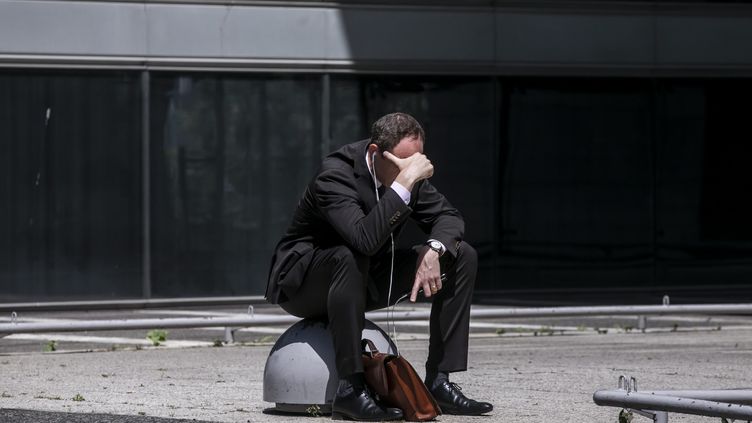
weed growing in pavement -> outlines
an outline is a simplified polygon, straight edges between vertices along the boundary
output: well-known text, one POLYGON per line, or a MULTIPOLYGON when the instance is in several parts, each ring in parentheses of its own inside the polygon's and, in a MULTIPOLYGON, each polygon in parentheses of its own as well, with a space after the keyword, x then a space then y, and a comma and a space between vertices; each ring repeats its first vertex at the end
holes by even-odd
POLYGON ((632 412, 624 409, 622 409, 619 414, 618 419, 619 423, 631 423, 634 417, 632 412))
POLYGON ((45 344, 43 348, 43 352, 53 352, 57 350, 57 344, 55 340, 51 340, 46 344, 45 344))
POLYGON ((323 415, 321 408, 316 404, 314 404, 307 408, 306 411, 310 416, 314 417, 318 417, 323 415))
POLYGON ((254 344, 261 344, 270 342, 274 340, 275 338, 274 336, 270 335, 266 335, 259 338, 257 338, 251 343, 254 344))
POLYGON ((217 339, 213 341, 213 347, 222 347, 224 345, 223 341, 217 339))
POLYGON ((85 401, 85 399, 82 395, 77 393, 72 399, 72 400, 77 402, 81 402, 85 401))
POLYGON ((150 340, 154 346, 159 346, 166 341, 167 337, 167 331, 159 329, 154 329, 156 330, 151 330, 147 333, 146 338, 150 340))
POLYGON ((59 396, 50 396, 38 395, 33 398, 37 399, 41 399, 56 400, 61 400, 63 399, 59 396))

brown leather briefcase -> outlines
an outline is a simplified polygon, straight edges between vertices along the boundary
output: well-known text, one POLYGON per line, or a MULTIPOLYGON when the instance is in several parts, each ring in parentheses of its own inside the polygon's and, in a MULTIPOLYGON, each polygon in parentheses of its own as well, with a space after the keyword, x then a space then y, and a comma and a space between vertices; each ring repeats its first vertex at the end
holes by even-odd
POLYGON ((403 356, 380 353, 371 340, 363 339, 364 352, 362 356, 366 381, 370 388, 378 394, 379 398, 391 406, 402 409, 405 421, 425 421, 432 420, 442 413, 440 408, 414 369, 403 356), (364 351, 367 344, 369 351, 364 351))

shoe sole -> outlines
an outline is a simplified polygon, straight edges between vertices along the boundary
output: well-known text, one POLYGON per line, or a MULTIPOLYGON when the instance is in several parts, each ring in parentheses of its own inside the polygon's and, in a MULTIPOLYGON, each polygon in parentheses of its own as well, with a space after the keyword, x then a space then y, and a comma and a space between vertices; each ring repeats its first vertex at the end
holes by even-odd
POLYGON ((454 415, 475 416, 477 416, 484 415, 493 411, 493 408, 487 411, 481 411, 473 413, 466 413, 460 412, 456 409, 439 404, 442 414, 454 415))
POLYGON ((402 420, 403 418, 402 416, 389 419, 360 419, 354 418, 345 414, 340 413, 336 412, 332 412, 331 417, 332 420, 338 420, 361 421, 372 422, 389 421, 402 420))

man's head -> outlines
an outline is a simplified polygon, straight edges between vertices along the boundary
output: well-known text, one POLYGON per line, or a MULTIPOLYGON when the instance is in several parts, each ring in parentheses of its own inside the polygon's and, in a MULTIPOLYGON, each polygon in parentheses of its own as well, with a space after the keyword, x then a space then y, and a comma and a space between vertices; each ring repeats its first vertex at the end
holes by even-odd
POLYGON ((398 112, 385 115, 372 124, 371 133, 371 143, 376 144, 380 152, 388 151, 393 153, 393 150, 402 139, 407 138, 418 138, 423 142, 425 139, 424 131, 420 124, 411 116, 407 114, 398 112))
POLYGON ((383 152, 387 151, 400 158, 406 158, 416 153, 423 153, 423 146, 425 135, 423 128, 413 117, 407 114, 398 112, 385 115, 380 118, 372 125, 371 134, 371 142, 368 147, 369 159, 375 152, 377 158, 374 163, 377 177, 383 184, 390 185, 399 172, 397 166, 382 157, 383 152))

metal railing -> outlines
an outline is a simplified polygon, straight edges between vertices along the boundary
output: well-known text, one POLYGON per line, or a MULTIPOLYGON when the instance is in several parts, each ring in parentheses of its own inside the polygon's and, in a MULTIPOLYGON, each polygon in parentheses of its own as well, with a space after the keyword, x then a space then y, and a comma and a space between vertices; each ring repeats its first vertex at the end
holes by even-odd
MULTIPOLYGON (((0 324, 0 336, 19 333, 63 332, 167 328, 191 328, 214 327, 237 328, 290 324, 297 322, 299 318, 288 315, 262 315, 256 316, 253 312, 253 306, 249 306, 249 313, 245 315, 210 317, 130 319, 114 320, 78 320, 39 322, 27 322, 19 321, 17 313, 12 313, 11 322, 0 324)), ((669 305, 668 297, 664 297, 663 305, 623 306, 544 307, 540 308, 492 308, 472 309, 470 313, 471 318, 522 318, 594 316, 598 315, 611 316, 638 316, 638 320, 646 326, 647 316, 658 316, 688 314, 715 315, 732 314, 752 314, 752 303, 736 304, 669 305)), ((427 320, 430 315, 430 310, 388 311, 366 313, 366 318, 373 321, 392 321, 427 320)))

